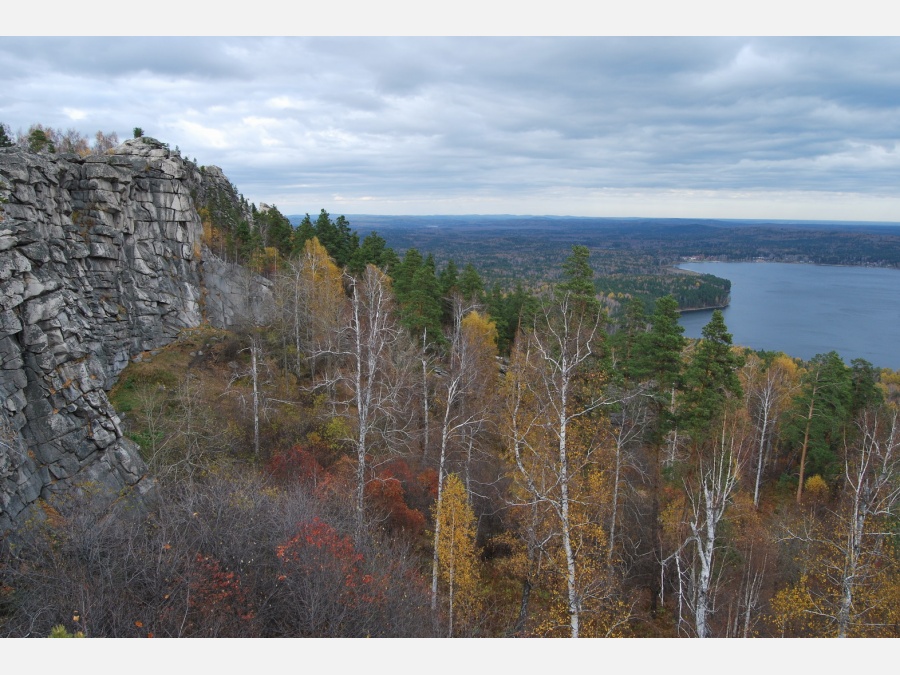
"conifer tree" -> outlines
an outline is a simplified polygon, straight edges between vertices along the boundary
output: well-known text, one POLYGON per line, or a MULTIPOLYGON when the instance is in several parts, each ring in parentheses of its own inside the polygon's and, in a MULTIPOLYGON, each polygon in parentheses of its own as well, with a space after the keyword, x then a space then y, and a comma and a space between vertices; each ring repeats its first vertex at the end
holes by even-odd
POLYGON ((857 358, 851 361, 851 388, 850 417, 852 418, 866 409, 880 405, 883 401, 883 394, 877 385, 878 377, 878 372, 869 361, 857 358))
POLYGON ((490 292, 485 299, 486 308, 488 313, 495 324, 497 331, 497 340, 498 350, 503 353, 509 353, 509 346, 511 339, 507 337, 509 330, 506 307, 508 303, 499 285, 495 283, 490 292))
POLYGON ((319 241, 329 252, 334 257, 333 249, 336 249, 337 239, 337 231, 329 213, 325 209, 321 209, 316 221, 314 225, 315 235, 319 241))
POLYGON ((266 234, 266 244, 276 248, 281 256, 288 257, 292 251, 294 243, 294 231, 293 227, 288 219, 278 211, 277 207, 271 206, 268 211, 259 214, 259 218, 264 227, 266 234))
POLYGON ((342 214, 336 219, 334 224, 337 238, 335 250, 332 254, 339 267, 344 267, 349 264, 359 247, 359 235, 351 230, 349 222, 342 214))
POLYGON ((416 248, 411 248, 406 251, 403 259, 392 276, 394 281, 393 288, 398 303, 402 306, 405 302, 408 295, 413 284, 413 279, 415 275, 424 262, 423 258, 416 248))
POLYGON ((349 223, 344 216, 340 216, 333 222, 325 209, 321 209, 315 224, 315 233, 320 242, 328 251, 338 266, 342 268, 348 265, 359 246, 358 235, 350 229, 349 223))
POLYGON ((481 302, 484 294, 484 287, 483 282, 479 274, 472 264, 468 263, 459 277, 459 290, 464 301, 470 302, 472 301, 481 302))
POLYGON ((837 473, 837 459, 839 447, 843 442, 842 430, 849 420, 853 394, 853 385, 850 371, 835 351, 824 354, 818 354, 811 359, 805 372, 801 377, 801 391, 794 401, 785 434, 787 440, 800 450, 797 502, 801 501, 806 477, 816 474, 829 478, 837 473))
POLYGON ((391 261, 396 259, 396 255, 393 250, 387 247, 385 239, 373 231, 363 239, 362 243, 354 253, 348 266, 350 272, 355 275, 360 275, 367 265, 372 264, 386 272, 391 261))
POLYGON ((656 301, 653 313, 650 318, 650 330, 639 335, 636 339, 637 344, 632 353, 632 373, 637 379, 654 381, 656 392, 668 395, 674 387, 678 386, 683 367, 682 354, 686 341, 683 335, 684 328, 679 324, 678 304, 673 296, 669 295, 661 298, 656 301))
POLYGON ((6 124, 0 123, 0 148, 13 146, 14 144, 9 134, 10 133, 6 124))
POLYGON ((445 326, 449 325, 453 319, 453 297, 459 293, 458 285, 459 279, 458 271, 453 260, 451 258, 438 277, 442 304, 442 310, 441 323, 445 326))
POLYGON ((401 321, 413 335, 419 337, 425 334, 429 342, 441 341, 441 322, 442 312, 439 282, 431 266, 424 264, 414 273, 411 286, 401 307, 401 321))
POLYGON ((299 226, 294 230, 292 238, 292 252, 296 255, 301 253, 305 250, 306 242, 312 239, 316 236, 316 231, 308 213, 306 213, 299 226))
POLYGON ((615 361, 623 378, 627 381, 635 380, 635 360, 639 358, 638 343, 647 331, 648 322, 643 301, 639 297, 634 297, 626 304, 624 314, 616 332, 610 336, 611 349, 614 353, 615 361))
POLYGON ((578 302, 583 303, 593 312, 599 311, 600 304, 596 297, 596 290, 594 284, 594 272, 589 262, 590 252, 586 246, 576 244, 572 249, 572 253, 563 264, 563 273, 564 281, 557 286, 557 293, 569 293, 578 302))
POLYGON ((651 572, 648 576, 651 614, 655 614, 661 591, 659 567, 662 561, 662 547, 660 527, 660 493, 662 489, 661 465, 663 447, 670 442, 673 449, 677 446, 676 415, 676 392, 680 389, 683 369, 682 351, 686 343, 683 333, 683 328, 679 323, 678 303, 670 294, 657 300, 650 318, 650 330, 639 335, 630 362, 630 375, 647 385, 653 411, 653 420, 647 432, 647 439, 651 450, 649 471, 652 488, 651 494, 650 533, 648 538, 653 548, 651 572))
POLYGON ((444 298, 449 298, 454 290, 458 289, 459 277, 457 267, 453 259, 450 259, 445 267, 442 271, 439 277, 441 292, 444 298))
POLYGON ((28 148, 31 152, 38 153, 45 150, 51 153, 56 152, 55 146, 53 142, 52 133, 52 129, 45 129, 40 125, 33 125, 30 130, 27 138, 28 148))
POLYGON ((732 351, 732 335, 728 332, 721 310, 715 310, 710 321, 702 330, 702 337, 685 374, 685 389, 681 414, 686 429, 697 439, 710 431, 714 426, 715 420, 724 412, 728 400, 742 398, 742 390, 737 371, 743 364, 743 359, 732 351))

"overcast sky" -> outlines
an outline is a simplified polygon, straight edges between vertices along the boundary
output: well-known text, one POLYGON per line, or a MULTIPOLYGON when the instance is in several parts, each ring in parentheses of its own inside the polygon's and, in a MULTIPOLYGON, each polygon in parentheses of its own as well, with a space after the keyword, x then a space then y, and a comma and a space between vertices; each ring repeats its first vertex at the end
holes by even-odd
POLYGON ((100 128, 129 138, 135 125, 202 164, 218 164, 250 201, 275 203, 284 213, 409 214, 525 214, 900 221, 900 38, 256 38, 46 38, 0 37, 0 120, 16 132, 35 122, 92 135, 100 128))

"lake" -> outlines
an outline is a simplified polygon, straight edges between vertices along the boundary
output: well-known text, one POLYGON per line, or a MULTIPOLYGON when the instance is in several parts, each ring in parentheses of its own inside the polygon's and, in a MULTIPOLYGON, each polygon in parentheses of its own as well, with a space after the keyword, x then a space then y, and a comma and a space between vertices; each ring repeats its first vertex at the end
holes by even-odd
MULTIPOLYGON (((722 313, 735 344, 758 349, 781 351, 807 360, 818 353, 837 351, 848 365, 853 358, 862 358, 877 366, 900 370, 900 270, 875 268, 818 266, 801 264, 704 262, 681 264, 680 268, 714 275, 732 280, 731 303, 722 313)), ((700 338, 703 326, 710 320, 712 309, 683 313, 680 321, 688 337, 700 338)))

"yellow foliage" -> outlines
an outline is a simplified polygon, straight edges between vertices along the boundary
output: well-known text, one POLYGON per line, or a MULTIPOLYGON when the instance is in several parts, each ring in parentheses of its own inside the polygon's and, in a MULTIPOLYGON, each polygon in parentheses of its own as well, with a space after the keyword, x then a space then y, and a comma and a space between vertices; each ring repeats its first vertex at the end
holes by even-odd
POLYGON ((887 385, 892 385, 900 387, 900 371, 895 371, 885 368, 880 372, 880 381, 887 385))
MULTIPOLYGON (((518 530, 525 541, 515 562, 516 573, 530 580, 533 586, 531 612, 535 622, 528 633, 541 636, 568 636, 571 631, 568 602, 567 560, 562 541, 562 523, 559 514, 560 450, 553 407, 543 400, 545 393, 540 385, 542 364, 534 355, 516 350, 504 383, 509 407, 503 421, 504 433, 510 442, 511 455, 519 447, 522 470, 513 470, 512 495, 526 505, 517 512, 518 530), (532 557, 527 556, 529 540, 532 544, 532 557)), ((569 419, 566 438, 568 505, 568 526, 575 567, 574 584, 579 600, 579 634, 586 637, 623 634, 631 608, 618 597, 619 588, 613 565, 609 565, 607 526, 611 513, 611 477, 608 470, 610 424, 607 418, 597 415, 586 415, 569 419)), ((573 381, 573 397, 590 398, 594 390, 603 384, 588 372, 573 381)))
POLYGON ((310 341, 314 344, 322 341, 330 331, 334 330, 340 309, 346 298, 343 287, 341 270, 335 264, 316 237, 306 241, 300 262, 301 266, 300 277, 297 281, 300 285, 304 303, 304 312, 307 318, 310 341))
POLYGON ((254 252, 249 263, 249 267, 257 273, 272 273, 276 272, 278 268, 279 256, 278 249, 274 247, 267 247, 254 252))
POLYGON ((497 394, 496 379, 497 368, 496 359, 498 353, 496 324, 486 315, 473 310, 460 321, 462 359, 466 362, 469 372, 473 374, 466 397, 468 403, 474 409, 491 410, 496 407, 489 402, 497 394))
POLYGON ((497 341, 498 335, 495 322, 487 315, 472 310, 461 320, 461 329, 465 337, 470 343, 478 348, 484 359, 494 359, 497 355, 497 341))
POLYGON ((475 515, 468 502, 465 486, 457 474, 450 474, 447 478, 436 519, 440 524, 440 531, 438 540, 439 572, 440 577, 449 588, 451 623, 457 618, 457 623, 467 623, 478 614, 478 598, 479 564, 475 547, 475 515))
POLYGON ((807 575, 803 575, 798 582, 781 590, 775 594, 770 603, 772 611, 769 621, 777 635, 781 637, 803 635, 814 625, 809 616, 814 604, 807 587, 808 579, 807 575))
POLYGON ((322 429, 322 436, 329 446, 333 448, 342 441, 350 438, 351 432, 350 428, 346 420, 341 417, 331 417, 324 425, 322 429))
POLYGON ((807 495, 815 501, 818 501, 826 497, 829 489, 827 482, 819 475, 813 475, 806 480, 804 486, 805 494, 807 495))
MULTIPOLYGON (((787 637, 836 637, 839 632, 839 619, 847 552, 840 549, 846 545, 844 527, 838 518, 829 522, 819 522, 809 534, 811 546, 799 550, 797 560, 803 572, 798 581, 778 591, 771 601, 771 614, 768 620, 775 635, 787 637)), ((860 550, 854 580, 853 597, 847 629, 848 637, 899 637, 900 626, 900 562, 894 554, 880 546, 860 550)), ((882 523, 872 529, 881 530, 888 524, 882 523)))

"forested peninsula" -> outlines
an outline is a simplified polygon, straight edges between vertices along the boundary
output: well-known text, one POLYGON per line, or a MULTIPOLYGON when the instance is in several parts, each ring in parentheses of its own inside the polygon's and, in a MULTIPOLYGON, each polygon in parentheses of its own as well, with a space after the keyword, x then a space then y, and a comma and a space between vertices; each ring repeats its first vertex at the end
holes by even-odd
POLYGON ((678 322, 679 288, 714 289, 691 302, 727 303, 728 285, 684 273, 661 284, 640 261, 663 267, 672 261, 638 246, 618 257, 598 256, 589 239, 570 241, 512 270, 511 257, 484 267, 459 248, 389 244, 386 236, 324 211, 291 220, 274 205, 249 203, 218 168, 200 165, 136 129, 134 138, 116 146, 61 153, 45 146, 0 148, 0 350, 5 404, 0 432, 0 636, 21 637, 896 637, 900 634, 900 374, 830 352, 807 360, 735 346, 721 313, 714 312, 699 341, 686 339, 678 322), (616 273, 631 275, 630 287, 617 286, 616 273))

